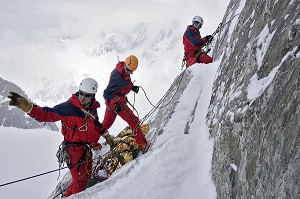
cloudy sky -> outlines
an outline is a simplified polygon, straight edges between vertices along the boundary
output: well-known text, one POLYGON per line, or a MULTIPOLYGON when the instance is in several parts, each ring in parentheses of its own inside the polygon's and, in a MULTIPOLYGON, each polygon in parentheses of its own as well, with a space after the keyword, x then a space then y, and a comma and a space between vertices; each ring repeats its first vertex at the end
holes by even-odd
MULTIPOLYGON (((202 36, 212 34, 222 20, 229 0, 222 1, 182 0, 156 0, 146 1, 112 0, 108 1, 104 0, 48 0, 44 1, 34 0, 23 1, 19 0, 12 0, 8 1, 0 1, 0 64, 1 70, 0 77, 16 84, 22 88, 32 101, 42 106, 52 106, 66 99, 71 93, 65 95, 61 101, 44 101, 35 98, 40 91, 45 89, 48 94, 63 92, 61 88, 68 84, 77 86, 84 77, 91 77, 97 79, 99 86, 99 90, 96 96, 102 107, 99 111, 99 115, 104 115, 104 101, 101 95, 108 82, 110 73, 116 65, 119 56, 120 60, 124 60, 129 54, 134 54, 140 59, 139 68, 132 76, 132 80, 136 81, 135 84, 143 87, 153 104, 157 102, 168 88, 176 76, 180 73, 183 54, 182 35, 194 16, 199 15, 204 18, 204 25, 201 30, 202 36), (123 34, 128 37, 134 29, 139 29, 143 24, 147 24, 147 31, 130 39, 137 39, 140 35, 145 40, 137 46, 128 49, 120 38, 123 34), (104 45, 109 38, 119 35, 119 39, 113 48, 125 48, 123 52, 112 49, 109 53, 93 56, 93 51, 97 50, 100 45, 104 45), (159 42, 161 32, 171 32, 173 37, 159 42), (152 57, 155 62, 148 62, 152 57), (175 45, 170 47, 170 42, 175 45)), ((145 103, 144 94, 138 94, 136 98, 136 107, 139 111, 139 116, 142 117, 152 108, 149 103, 145 103)), ((132 103, 134 96, 129 96, 132 103)))
MULTIPOLYGON (((139 68, 132 77, 136 85, 142 86, 146 91, 149 98, 155 104, 169 87, 173 80, 181 71, 181 62, 183 55, 182 35, 194 16, 199 15, 204 18, 204 25, 201 31, 202 36, 213 33, 222 19, 229 1, 175 0, 153 0, 149 1, 93 0, 86 1, 80 0, 48 0, 44 1, 34 0, 23 1, 19 0, 0 1, 0 64, 1 70, 0 77, 16 84, 22 88, 33 102, 43 106, 52 106, 61 101, 44 101, 36 99, 37 93, 44 89, 49 94, 63 92, 60 88, 68 84, 77 86, 84 77, 91 77, 97 79, 99 86, 99 91, 96 96, 99 102, 104 106, 102 93, 107 85, 110 73, 116 65, 119 56, 120 60, 124 60, 129 54, 135 54, 140 60, 139 68), (147 32, 140 33, 145 39, 139 46, 135 46, 131 49, 126 49, 122 52, 113 49, 110 53, 94 56, 92 52, 107 41, 110 37, 131 34, 133 28, 137 29, 147 23, 147 32), (173 35, 172 41, 164 40, 158 41, 161 32, 171 30, 173 35), (149 57, 154 59, 153 63, 149 63, 149 57), (175 44, 170 48, 170 42, 175 44), (148 54, 148 60, 144 57, 148 54)), ((136 98, 136 105, 141 118, 152 108, 149 103, 145 103, 146 98, 140 93, 136 98)), ((120 38, 115 46, 121 48, 125 45, 120 38)), ((101 116, 104 112, 104 107, 98 112, 101 116)), ((71 93, 65 95, 64 101, 71 93)), ((133 95, 129 100, 133 101, 133 95)))
MULTIPOLYGON (((202 30, 203 34, 211 34, 222 20, 225 9, 229 1, 216 1, 176 0, 126 1, 114 0, 109 1, 103 0, 91 0, 87 1, 73 0, 56 0, 46 1, 30 0, 26 1, 18 0, 12 0, 10 1, 0 1, 0 55, 1 77, 9 81, 13 81, 19 85, 23 85, 23 89, 27 91, 30 96, 31 85, 27 83, 32 77, 47 74, 50 76, 53 74, 62 74, 71 71, 75 71, 84 72, 84 65, 88 68, 92 65, 102 65, 109 64, 114 66, 117 59, 117 54, 108 55, 107 59, 89 56, 90 49, 97 45, 102 39, 100 33, 103 29, 107 29, 112 32, 117 31, 127 32, 140 23, 151 23, 153 27, 153 33, 161 27, 172 26, 172 22, 175 21, 181 24, 179 32, 183 32, 191 20, 194 15, 201 15, 204 19, 205 23, 202 30), (69 40, 63 41, 65 35, 69 40), (73 38, 77 42, 69 42, 73 38)), ((182 51, 181 46, 178 51, 182 51)), ((125 57, 120 57, 120 59, 125 59, 125 57)))

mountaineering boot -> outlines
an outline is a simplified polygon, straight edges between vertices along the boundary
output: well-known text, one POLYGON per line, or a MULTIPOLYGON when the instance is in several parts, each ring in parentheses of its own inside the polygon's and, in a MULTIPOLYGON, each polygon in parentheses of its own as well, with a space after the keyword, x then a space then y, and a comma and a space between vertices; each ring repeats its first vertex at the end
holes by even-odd
POLYGON ((139 146, 143 154, 147 153, 147 152, 151 145, 151 142, 147 140, 147 141, 140 145, 139 146))
POLYGON ((86 185, 86 189, 87 188, 91 187, 98 183, 102 182, 108 179, 109 176, 96 176, 91 178, 90 178, 87 183, 86 185))

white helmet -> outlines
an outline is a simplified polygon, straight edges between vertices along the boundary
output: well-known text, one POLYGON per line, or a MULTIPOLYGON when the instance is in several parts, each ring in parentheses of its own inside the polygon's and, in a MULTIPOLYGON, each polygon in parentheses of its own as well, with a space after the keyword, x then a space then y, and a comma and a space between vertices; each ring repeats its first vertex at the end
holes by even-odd
POLYGON ((192 23, 197 22, 198 22, 202 25, 204 23, 204 19, 203 21, 202 17, 198 16, 195 16, 192 21, 192 23))
POLYGON ((90 78, 87 78, 83 79, 79 86, 79 90, 80 90, 87 93, 95 94, 97 92, 98 86, 97 82, 94 79, 90 78))

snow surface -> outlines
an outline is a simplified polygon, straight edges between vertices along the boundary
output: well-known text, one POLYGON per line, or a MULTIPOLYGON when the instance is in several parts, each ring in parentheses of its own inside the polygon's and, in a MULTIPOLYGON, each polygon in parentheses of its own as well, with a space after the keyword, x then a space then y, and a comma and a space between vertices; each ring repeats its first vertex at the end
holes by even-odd
MULTIPOLYGON (((1 156, 0 171, 0 185, 4 184, 53 170, 58 168, 57 160, 55 155, 59 145, 63 139, 63 138, 60 132, 55 132, 44 129, 35 130, 25 129, 20 129, 9 127, 0 127, 0 141, 1 151, 0 158, 1 156)), ((57 184, 58 172, 54 172, 49 174, 5 186, 0 186, 0 194, 2 199, 36 199, 47 198, 55 188, 57 184)), ((67 170, 62 170, 60 175, 64 175, 67 170)))
POLYGON ((266 25, 259 35, 258 37, 257 44, 257 49, 256 56, 258 64, 258 71, 263 64, 263 61, 264 57, 266 54, 269 47, 269 45, 276 31, 276 29, 271 33, 269 32, 269 28, 267 23, 266 25))
MULTIPOLYGON (((231 22, 229 24, 228 33, 226 34, 230 35, 232 34, 238 21, 238 17, 235 16, 238 15, 239 15, 243 9, 245 5, 246 1, 247 0, 240 0, 239 3, 238 8, 236 9, 233 8, 237 5, 234 4, 232 9, 234 9, 234 12, 231 12, 231 13, 227 15, 227 19, 226 22, 230 21, 231 19, 231 22), (233 17, 235 18, 232 18, 233 17)), ((227 42, 228 43, 230 43, 230 37, 228 37, 227 42)))

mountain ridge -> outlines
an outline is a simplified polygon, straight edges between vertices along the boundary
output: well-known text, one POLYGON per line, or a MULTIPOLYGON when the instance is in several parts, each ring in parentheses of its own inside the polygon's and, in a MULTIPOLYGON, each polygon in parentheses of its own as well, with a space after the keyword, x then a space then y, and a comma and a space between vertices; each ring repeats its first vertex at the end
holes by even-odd
POLYGON ((28 98, 28 97, 22 89, 13 83, 10 82, 5 80, 0 77, 0 110, 2 114, 0 116, 0 126, 9 127, 14 127, 24 129, 46 128, 49 129, 53 131, 57 131, 59 130, 56 124, 54 123, 41 123, 36 121, 35 119, 28 117, 26 113, 25 113, 21 110, 17 108, 9 106, 8 100, 7 97, 8 96, 10 91, 16 92, 25 97, 28 98))

